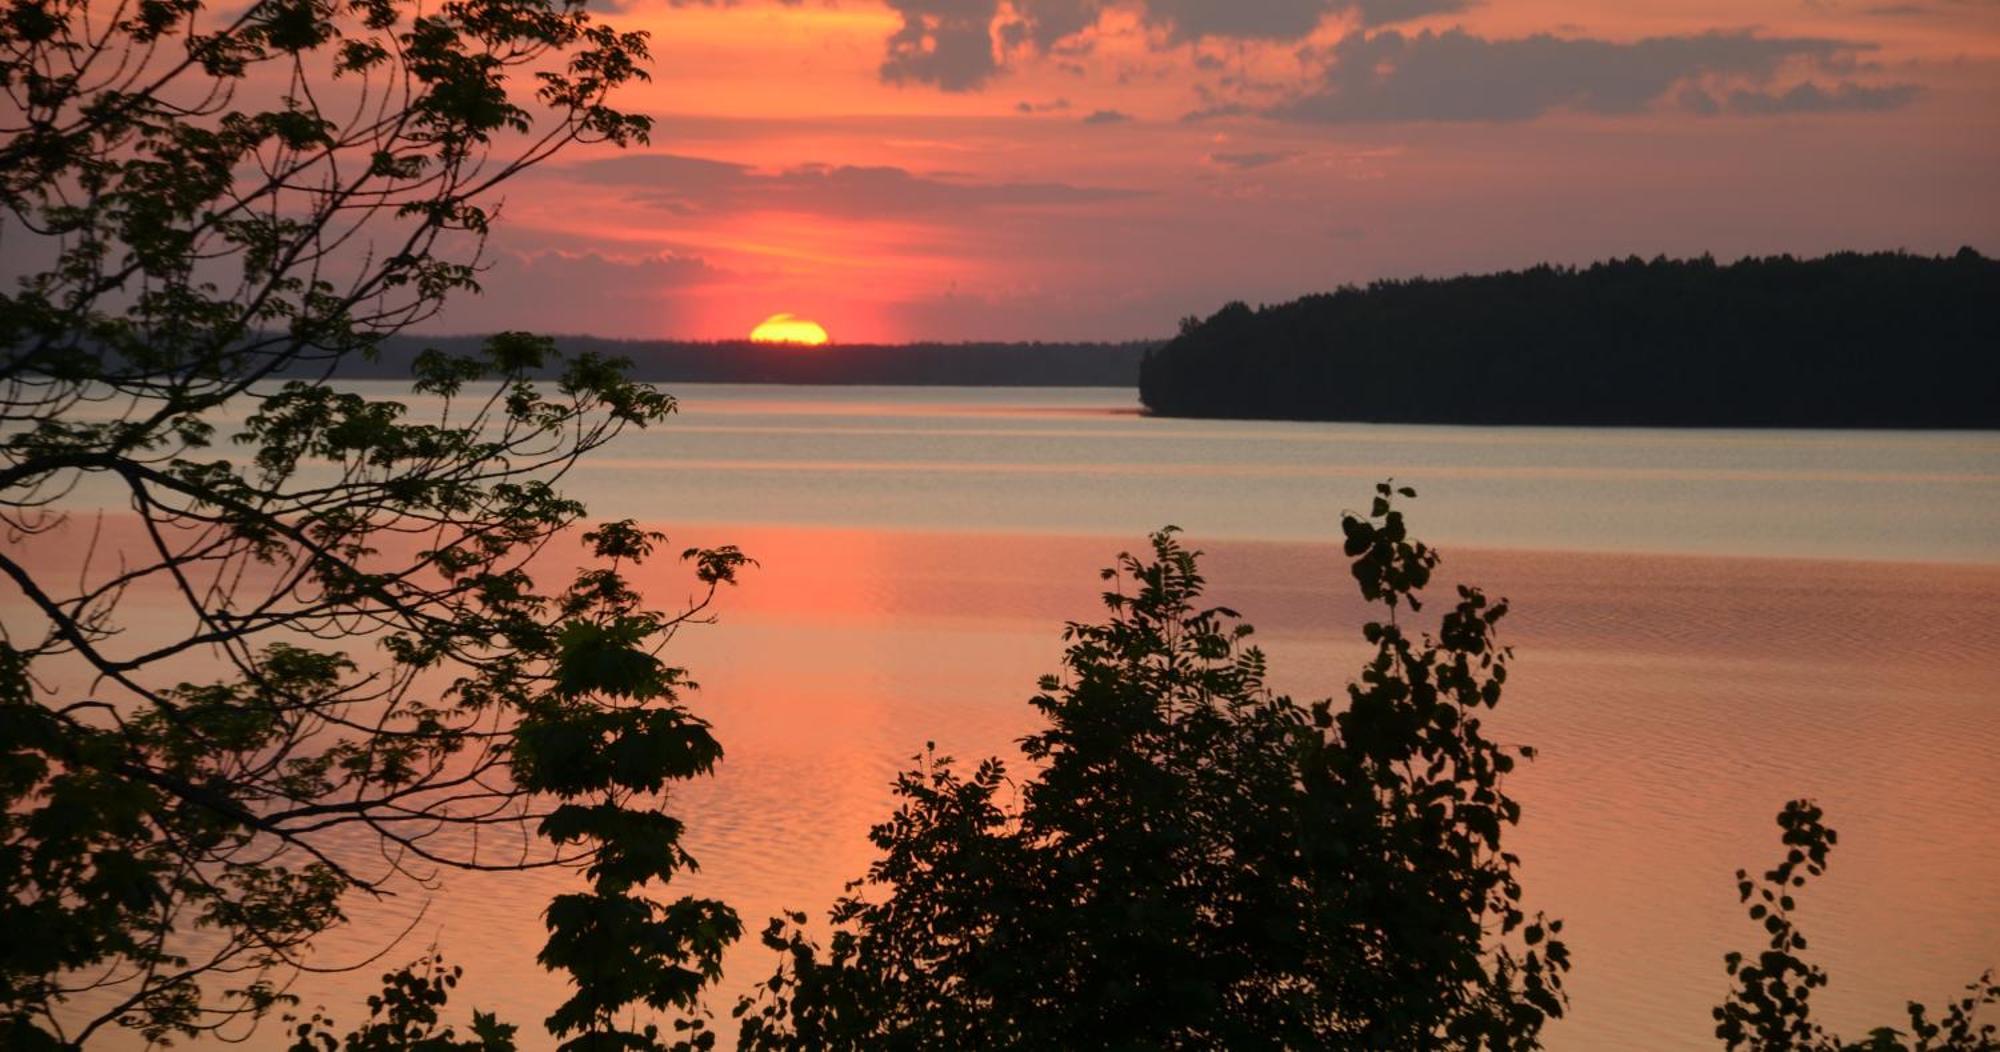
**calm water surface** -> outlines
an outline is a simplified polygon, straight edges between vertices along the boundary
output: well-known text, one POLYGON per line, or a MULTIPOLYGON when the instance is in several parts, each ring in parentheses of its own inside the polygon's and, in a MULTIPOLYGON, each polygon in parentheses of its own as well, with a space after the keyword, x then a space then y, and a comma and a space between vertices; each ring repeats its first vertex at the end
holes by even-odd
MULTIPOLYGON (((694 705, 716 723, 728 756, 719 776, 677 794, 702 870, 692 886, 736 904, 752 932, 781 907, 820 912, 870 858, 865 830, 889 811, 888 780, 928 740, 960 758, 1013 754, 1037 675, 1057 668, 1062 621, 1097 616, 1095 569, 1169 522, 1207 552, 1213 595, 1257 625, 1279 687, 1303 699, 1338 694, 1362 658, 1359 605, 1330 536, 1384 475, 1417 486, 1412 526, 1445 551, 1444 579, 1478 583, 1515 601, 1504 631, 1518 649, 1498 732, 1542 751, 1513 781, 1527 815, 1517 835, 1533 906, 1565 918, 1575 957, 1572 1015, 1547 1033, 1554 1049, 1712 1047, 1708 1009, 1727 988, 1720 957, 1761 934, 1738 912, 1731 874, 1775 860, 1775 812, 1793 796, 1817 797, 1842 837, 1830 871, 1803 899, 1800 923, 1835 980, 1815 1009, 1850 1034, 1900 1018, 1906 997, 1938 1002, 2000 959, 2000 487, 2000 437, 1992 434, 1510 429, 1158 420, 1137 416, 1131 391, 680 386, 681 417, 602 452, 569 480, 596 516, 641 518, 686 543, 737 543, 762 563, 724 602, 721 623, 684 632, 673 652, 704 686, 694 705)), ((534 965, 542 905, 569 877, 451 877, 431 895, 411 894, 323 947, 327 965, 368 955, 423 905, 409 955, 431 937, 468 968, 464 1002, 495 1007, 533 1033, 562 990, 534 965)), ((351 1020, 373 974, 312 980, 299 991, 351 1020)), ((731 956, 721 1009, 774 963, 752 937, 731 956)), ((648 583, 663 606, 686 592, 686 578, 662 568, 648 583)))

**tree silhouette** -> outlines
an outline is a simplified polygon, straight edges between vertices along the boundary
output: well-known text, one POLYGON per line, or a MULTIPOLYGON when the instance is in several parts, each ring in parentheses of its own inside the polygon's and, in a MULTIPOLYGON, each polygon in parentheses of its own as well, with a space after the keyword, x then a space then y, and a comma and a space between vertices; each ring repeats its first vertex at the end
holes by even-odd
POLYGON ((434 950, 419 961, 383 976, 383 990, 368 999, 369 1021, 336 1038, 334 1019, 318 1012, 291 1028, 295 1039, 286 1052, 516 1052, 515 1026, 498 1021, 492 1014, 475 1012, 469 1038, 460 1039, 452 1025, 440 1025, 440 1012, 464 971, 458 966, 445 966, 443 955, 434 950))
POLYGON ((2000 1026, 1974 1022, 1979 1007, 2000 1003, 2000 988, 1990 971, 1966 987, 1965 995, 1948 1005, 1942 1019, 1932 1019, 1925 1004, 1907 1002, 1908 1032, 1884 1025, 1870 1032, 1866 1041, 1851 1043, 1829 1033, 1811 1017, 1811 994, 1829 984, 1828 972, 1798 955, 1809 947, 1793 920, 1797 896, 1809 878, 1824 874, 1837 833, 1822 823, 1823 811, 1807 799, 1789 802, 1776 818, 1786 856, 1754 882, 1747 870, 1736 871, 1737 890, 1751 920, 1757 922, 1769 937, 1764 949, 1752 955, 1731 951, 1724 960, 1733 985, 1728 998, 1714 1009, 1715 1035, 1731 1050, 1825 1052, 1975 1052, 2000 1048, 2000 1026))
POLYGON ((595 24, 579 0, 455 0, 417 7, 380 0, 263 0, 221 7, 196 0, 18 0, 0 24, 0 237, 16 265, 41 260, 0 299, 0 573, 12 589, 0 641, 0 878, 0 1045, 26 1049, 80 1044, 118 1026, 157 1040, 243 1026, 286 1002, 285 970, 353 904, 450 870, 586 865, 590 889, 552 902, 542 961, 577 984, 548 1025, 572 1047, 647 1047, 664 1041, 622 1008, 691 1008, 739 925, 721 902, 651 899, 646 890, 689 865, 661 790, 710 769, 721 750, 679 697, 692 685, 657 652, 745 562, 733 548, 686 552, 705 593, 676 613, 647 610, 623 576, 660 541, 626 522, 599 526, 576 555, 560 537, 585 514, 555 486, 576 460, 628 428, 659 423, 674 403, 595 354, 563 360, 539 337, 504 333, 469 353, 417 357, 418 411, 328 384, 326 375, 475 284, 495 186, 570 143, 642 141, 648 122, 612 106, 612 92, 644 76, 646 37, 595 24), (48 561, 55 548, 85 549, 80 572, 48 561), (92 523, 64 509, 123 508, 92 523))
POLYGON ((1516 858, 1501 842, 1521 811, 1502 784, 1520 754, 1485 736, 1481 715, 1499 703, 1510 655, 1494 634, 1507 606, 1465 586, 1429 636, 1408 626, 1439 557, 1409 537, 1395 500, 1415 493, 1382 485, 1369 514, 1346 517, 1346 548, 1358 586, 1386 615, 1362 629, 1376 651, 1341 703, 1297 704, 1264 687, 1265 660, 1232 610, 1203 606, 1198 559, 1170 529, 1154 536, 1151 559, 1122 556, 1106 595, 1107 622, 1069 625, 1063 675, 1045 678, 1033 703, 1048 725, 1022 741, 1033 772, 1017 785, 997 759, 965 772, 933 755, 897 779, 898 811, 870 834, 883 855, 832 909, 834 936, 824 952, 802 932, 803 913, 772 921, 763 941, 781 954, 777 974, 738 1006, 742 1048, 1531 1047, 1545 1021, 1564 1012, 1562 923, 1525 912, 1516 858))
POLYGON ((1179 336, 1141 361, 1140 387, 1143 404, 1161 415, 1431 423, 1613 426, 1894 427, 1990 428, 2000 425, 2000 409, 1988 393, 2000 387, 2000 316, 1989 307, 2000 295, 2000 264, 1966 247, 1952 257, 1843 253, 1814 260, 1754 257, 1723 266, 1710 259, 1611 260, 1581 269, 1546 265, 1502 273, 1375 283, 1256 309, 1232 302, 1204 321, 1183 321, 1179 336))

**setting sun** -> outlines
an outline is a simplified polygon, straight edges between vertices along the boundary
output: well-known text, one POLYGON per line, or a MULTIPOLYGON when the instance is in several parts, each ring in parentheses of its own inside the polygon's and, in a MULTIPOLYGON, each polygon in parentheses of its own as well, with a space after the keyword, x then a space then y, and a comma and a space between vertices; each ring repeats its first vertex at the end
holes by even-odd
POLYGON ((762 343, 787 343, 809 345, 823 345, 830 340, 825 329, 815 322, 786 313, 780 313, 771 316, 757 326, 750 335, 751 341, 762 343))

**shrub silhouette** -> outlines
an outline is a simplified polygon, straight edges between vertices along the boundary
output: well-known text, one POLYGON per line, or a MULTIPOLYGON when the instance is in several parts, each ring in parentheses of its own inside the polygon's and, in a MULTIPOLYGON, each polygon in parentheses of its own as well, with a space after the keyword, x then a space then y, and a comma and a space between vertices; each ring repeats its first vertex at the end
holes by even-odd
POLYGON ((1792 920, 1797 894, 1808 878, 1823 875, 1838 834, 1822 823, 1823 811, 1807 799, 1788 803, 1777 817, 1786 856, 1754 883, 1746 870, 1736 871, 1738 896, 1769 937, 1765 948, 1752 956, 1732 951, 1724 960, 1733 984, 1729 997, 1714 1009, 1717 1036, 1728 1048, 1767 1052, 1798 1049, 1807 1052, 1869 1052, 2000 1049, 2000 1029, 1991 1023, 1976 1026, 1974 1016, 1980 1006, 2000 1003, 2000 988, 1990 971, 1966 987, 1966 995, 1948 1005, 1942 1018, 1933 1020, 1925 1004, 1908 1002, 1909 1033, 1887 1026, 1872 1029, 1866 1041, 1851 1043, 1830 1034, 1811 1018, 1811 994, 1829 983, 1827 972, 1799 956, 1808 942, 1792 920))
POLYGON ((498 1021, 493 1014, 474 1011, 470 1037, 460 1038, 453 1026, 440 1023, 441 1012, 464 971, 460 966, 447 966, 443 955, 433 949, 424 957, 382 977, 382 991, 368 998, 369 1021, 336 1038, 334 1019, 319 1011, 304 1020, 286 1016, 293 1039, 286 1052, 518 1052, 514 1037, 518 1027, 498 1021))
MULTIPOLYGON (((870 836, 884 854, 833 908, 834 936, 824 951, 802 932, 803 912, 771 921, 763 941, 781 954, 777 972, 736 1006, 743 1049, 1142 1047, 1535 1048, 1544 1023, 1565 1013, 1563 922, 1524 912, 1517 859, 1500 842, 1521 811, 1500 784, 1525 748, 1503 749, 1479 725, 1501 698, 1512 653, 1496 640, 1507 607, 1466 586, 1429 636, 1408 625, 1440 561, 1436 551, 1410 539, 1395 500, 1415 493, 1383 484, 1369 514, 1343 521, 1356 585, 1386 613, 1361 629, 1376 649, 1338 710, 1330 700, 1302 707, 1264 687, 1265 662, 1234 610, 1203 606, 1199 558, 1169 528, 1153 536, 1151 559, 1121 555, 1102 624, 1069 624, 1063 675, 1046 677, 1032 701, 1048 724, 1021 742, 1035 773, 1018 783, 992 758, 965 772, 929 748, 894 785, 902 804, 870 836)), ((1810 996, 1829 983, 1792 919, 1801 887, 1824 872, 1837 836, 1811 801, 1793 801, 1778 816, 1785 856, 1757 880, 1738 869, 1738 895, 1769 938, 1763 951, 1726 956, 1733 990, 1715 1010, 1716 1036, 1730 1050, 1835 1052, 1967 1052, 2000 1048, 1996 1025, 1974 1019, 2000 992, 1988 972, 1938 1017, 1911 1001, 1907 1031, 1885 1026, 1847 1043, 1812 1020, 1810 996)), ((324 1014, 294 1026, 294 1052, 406 1048, 510 1051, 515 1028, 479 1012, 466 1039, 439 1020, 458 973, 434 954, 385 978, 366 1023, 338 1039, 324 1014)), ((615 1047, 663 1047, 657 1031, 614 1036, 615 1047)), ((677 1024, 690 1044, 708 1045, 714 1034, 686 1017, 677 1024)))
POLYGON ((1021 743, 1034 772, 1017 786, 997 759, 966 772, 934 755, 897 779, 898 811, 870 834, 883 855, 834 907, 832 943, 823 951, 802 933, 803 913, 772 921, 763 939, 781 954, 777 974, 738 1006, 742 1048, 969 1047, 1532 1047, 1545 1020, 1562 1015, 1568 957, 1558 922, 1525 912, 1516 856, 1503 849, 1502 834, 1521 814, 1502 782, 1520 755, 1485 735, 1481 717, 1501 700, 1510 653, 1495 636, 1507 606, 1465 586, 1428 635, 1402 622, 1419 611, 1439 556, 1409 537, 1396 500, 1416 495, 1381 484, 1369 513, 1345 518, 1346 547, 1360 591, 1384 612, 1362 630, 1376 650, 1343 701, 1300 705, 1265 688, 1265 660, 1232 610, 1203 606, 1198 553, 1184 548, 1171 528, 1154 535, 1150 559, 1124 555, 1107 577, 1106 622, 1068 625, 1063 675, 1045 678, 1033 703, 1049 723, 1021 743))

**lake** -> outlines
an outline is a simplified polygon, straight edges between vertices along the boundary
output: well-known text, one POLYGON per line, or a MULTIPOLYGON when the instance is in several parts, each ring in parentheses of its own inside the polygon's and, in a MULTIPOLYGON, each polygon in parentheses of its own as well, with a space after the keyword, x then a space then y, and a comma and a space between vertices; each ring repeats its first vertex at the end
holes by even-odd
MULTIPOLYGON (((1530 906, 1564 918, 1574 957, 1571 1015, 1545 1032, 1552 1049, 1714 1047, 1708 1010, 1727 990, 1722 954, 1761 943, 1735 899, 1733 870, 1767 868, 1778 855, 1774 814, 1792 797, 1816 797, 1841 835, 1828 875, 1807 889, 1797 918, 1834 983, 1814 999, 1816 1016, 1851 1035, 1901 1019, 1906 998, 1937 1005, 2000 958, 2000 434, 1514 429, 1148 419, 1122 389, 787 388, 681 385, 679 418, 599 452, 566 482, 598 518, 639 518, 683 545, 737 543, 761 564, 721 601, 719 623, 683 631, 670 655, 703 685, 692 706, 714 722, 728 755, 718 776, 674 794, 702 869, 689 887, 730 900, 753 935, 732 954, 718 1015, 775 963, 753 934, 779 908, 820 913, 870 859, 866 828, 890 812, 889 779, 928 741, 963 760, 1014 753, 1038 675, 1057 670, 1062 622, 1099 616, 1097 569, 1170 522, 1207 554, 1212 599, 1240 610, 1271 657, 1274 685, 1302 700, 1340 694, 1364 655, 1361 607, 1336 545, 1341 510, 1365 507, 1373 482, 1392 476, 1422 493, 1407 509, 1414 533, 1444 551, 1441 585, 1465 580, 1514 602, 1502 634, 1518 651, 1506 698, 1490 728, 1541 753, 1510 782, 1527 813, 1508 846, 1523 855, 1530 906)), ((451 875, 428 898, 417 889, 321 946, 322 964, 361 960, 424 908, 397 959, 412 957, 432 939, 468 970, 458 1006, 497 1007, 533 1039, 562 990, 534 964, 543 902, 573 878, 451 875)), ((296 991, 351 1022, 378 969, 303 981, 296 991)), ((661 566, 644 578, 660 606, 686 594, 686 575, 661 566)))

